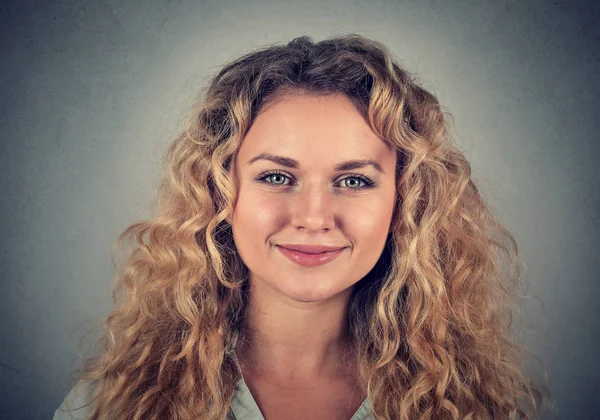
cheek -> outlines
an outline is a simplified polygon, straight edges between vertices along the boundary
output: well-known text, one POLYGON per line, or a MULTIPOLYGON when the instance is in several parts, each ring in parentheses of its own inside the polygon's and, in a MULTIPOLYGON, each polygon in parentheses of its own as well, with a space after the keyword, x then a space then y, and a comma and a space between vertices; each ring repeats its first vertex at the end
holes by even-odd
POLYGON ((238 252, 242 260, 251 271, 260 272, 265 266, 270 238, 285 226, 286 210, 283 201, 255 194, 240 195, 236 207, 234 221, 232 225, 234 241, 238 252))
MULTIPOLYGON (((263 194, 254 191, 239 195, 235 215, 235 225, 240 226, 237 233, 241 241, 255 245, 263 244, 272 235, 286 228, 289 224, 294 212, 290 202, 283 197, 273 194, 263 194)), ((331 202, 338 210, 331 210, 340 217, 340 229, 360 242, 376 242, 379 238, 387 236, 392 213, 388 199, 381 197, 377 197, 367 200, 347 200, 343 198, 338 202, 331 202)))
POLYGON ((342 217, 348 229, 353 231, 357 235, 364 238, 375 238, 381 235, 382 230, 387 235, 393 210, 389 200, 386 195, 381 197, 374 197, 369 200, 356 201, 342 206, 342 217))
POLYGON ((259 194, 248 194, 240 197, 237 203, 235 218, 235 225, 240 226, 239 232, 239 236, 254 243, 264 243, 267 237, 274 233, 284 225, 286 217, 288 211, 283 200, 278 200, 271 197, 266 197, 259 194))

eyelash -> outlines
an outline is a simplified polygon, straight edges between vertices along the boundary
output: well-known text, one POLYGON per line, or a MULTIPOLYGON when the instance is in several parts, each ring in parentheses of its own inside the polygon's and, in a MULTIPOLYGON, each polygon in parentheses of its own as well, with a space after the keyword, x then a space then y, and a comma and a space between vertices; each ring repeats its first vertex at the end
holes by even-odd
MULTIPOLYGON (((360 174, 351 173, 346 177, 340 180, 341 181, 345 180, 349 178, 355 178, 360 180, 365 184, 364 186, 352 188, 353 187, 348 187, 348 189, 356 191, 360 191, 364 189, 373 188, 376 184, 375 182, 364 176, 360 174)), ((284 173, 277 171, 268 171, 258 176, 256 179, 262 182, 266 182, 272 186, 287 186, 284 184, 274 184, 265 180, 271 176, 278 175, 291 179, 292 178, 284 173)))

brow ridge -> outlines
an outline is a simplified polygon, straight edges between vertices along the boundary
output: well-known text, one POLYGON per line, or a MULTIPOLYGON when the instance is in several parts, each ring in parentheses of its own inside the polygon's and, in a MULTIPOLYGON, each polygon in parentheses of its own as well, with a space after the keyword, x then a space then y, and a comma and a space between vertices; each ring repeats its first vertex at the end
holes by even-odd
MULTIPOLYGON (((248 161, 246 165, 250 165, 259 160, 267 160, 289 168, 296 169, 300 168, 300 163, 296 160, 288 157, 267 153, 261 153, 248 161)), ((380 172, 385 173, 379 163, 371 159, 359 159, 357 160, 352 160, 339 163, 333 168, 337 171, 342 171, 362 168, 370 165, 380 172)))

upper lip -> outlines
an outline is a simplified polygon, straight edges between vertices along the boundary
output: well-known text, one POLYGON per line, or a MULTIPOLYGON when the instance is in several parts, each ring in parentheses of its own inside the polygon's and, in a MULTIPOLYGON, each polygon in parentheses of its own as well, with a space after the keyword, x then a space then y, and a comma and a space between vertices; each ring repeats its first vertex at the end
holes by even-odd
POLYGON ((278 246, 293 250, 299 251, 304 253, 313 254, 327 252, 331 252, 339 250, 345 248, 345 246, 331 246, 316 244, 278 244, 278 246))

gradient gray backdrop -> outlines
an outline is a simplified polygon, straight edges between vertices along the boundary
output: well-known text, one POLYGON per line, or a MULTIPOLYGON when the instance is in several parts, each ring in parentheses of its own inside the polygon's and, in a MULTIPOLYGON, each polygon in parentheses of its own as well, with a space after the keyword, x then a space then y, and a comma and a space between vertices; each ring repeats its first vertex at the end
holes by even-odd
POLYGON ((383 41, 407 69, 417 74, 455 117, 458 143, 472 163, 474 176, 495 212, 516 237, 526 264, 524 275, 528 293, 541 297, 546 309, 534 301, 525 308, 525 324, 535 331, 523 339, 547 363, 550 385, 562 419, 600 419, 599 386, 599 225, 598 129, 600 56, 597 27, 598 7, 581 2, 553 1, 305 1, 171 1, 0 1, 0 77, 1 265, 0 419, 49 419, 67 392, 66 376, 77 366, 76 347, 83 332, 111 309, 110 289, 113 275, 109 252, 118 234, 131 223, 150 214, 160 158, 182 122, 184 108, 225 61, 270 42, 283 42, 305 33, 317 40, 351 31, 383 41))

